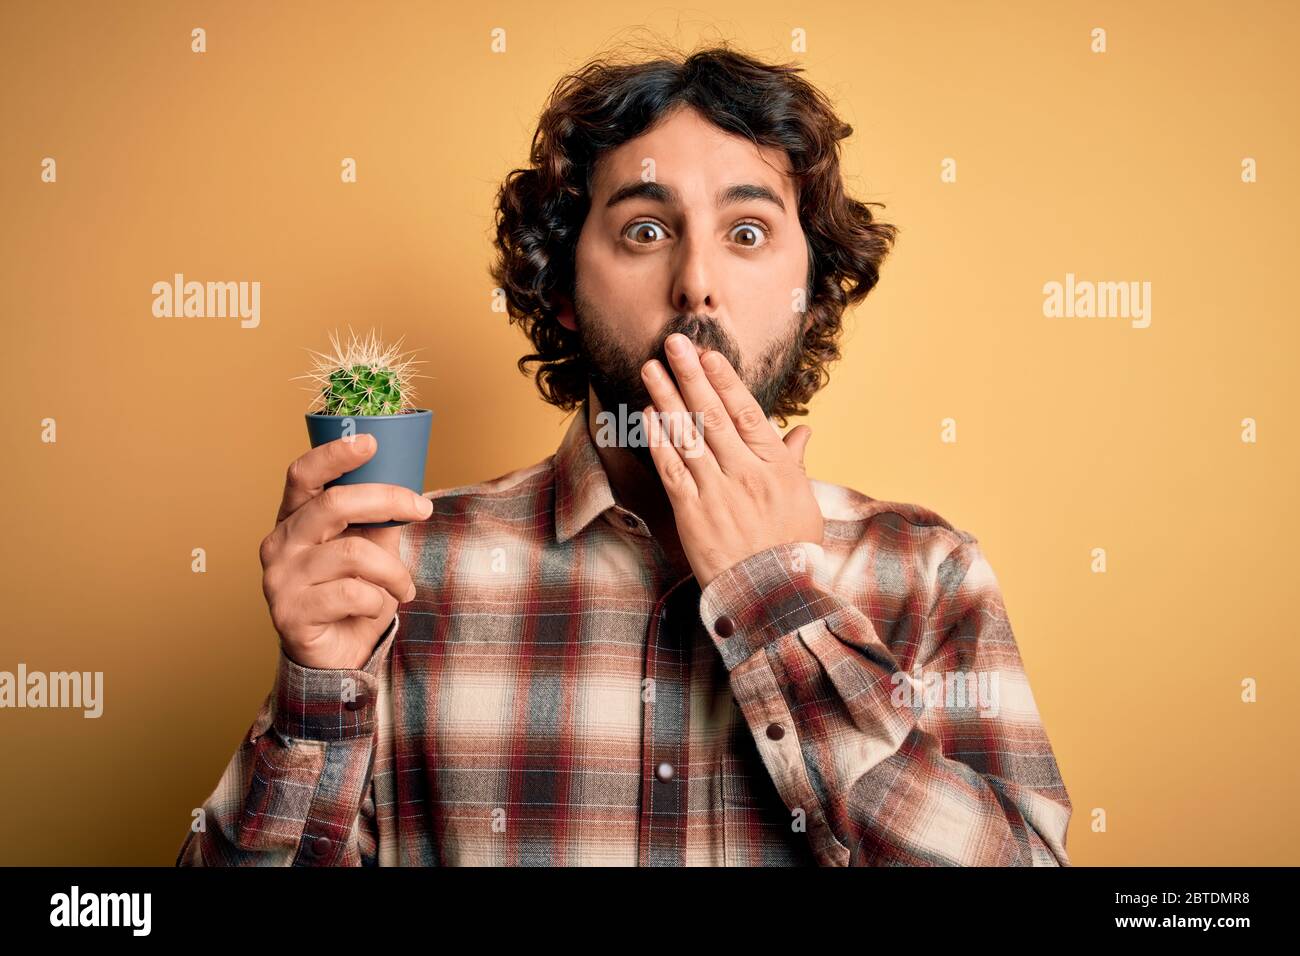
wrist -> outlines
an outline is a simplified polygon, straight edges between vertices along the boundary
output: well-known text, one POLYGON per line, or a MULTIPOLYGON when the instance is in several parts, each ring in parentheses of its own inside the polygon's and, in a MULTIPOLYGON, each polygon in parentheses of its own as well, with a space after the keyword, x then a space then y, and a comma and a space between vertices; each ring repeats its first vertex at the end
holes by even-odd
POLYGON ((366 660, 356 667, 308 667, 295 662, 281 649, 275 687, 272 697, 272 723, 284 737, 316 740, 342 740, 368 736, 374 730, 376 702, 386 650, 395 636, 399 621, 396 614, 366 660))

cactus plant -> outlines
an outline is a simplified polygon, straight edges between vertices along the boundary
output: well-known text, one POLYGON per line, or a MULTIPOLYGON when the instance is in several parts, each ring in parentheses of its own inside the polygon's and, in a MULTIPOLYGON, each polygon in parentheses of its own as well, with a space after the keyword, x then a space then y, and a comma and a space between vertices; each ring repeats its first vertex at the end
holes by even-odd
MULTIPOLYGON (((325 483, 327 489, 339 484, 379 483, 394 484, 421 494, 431 432, 432 410, 414 407, 413 377, 412 367, 419 363, 398 351, 401 341, 391 346, 382 345, 373 331, 363 340, 350 330, 350 341, 344 347, 336 334, 330 334, 334 354, 312 352, 314 368, 298 379, 309 379, 314 397, 312 407, 305 417, 309 438, 313 448, 336 440, 351 441, 356 434, 371 434, 376 441, 375 452, 364 463, 325 483)), ((352 528, 386 528, 406 523, 398 519, 383 522, 353 523, 352 528)))
POLYGON ((336 333, 331 333, 332 355, 311 351, 314 368, 306 374, 295 378, 311 380, 309 388, 315 396, 310 411, 330 416, 388 416, 414 411, 414 380, 413 366, 421 363, 399 352, 400 341, 390 346, 383 345, 373 330, 367 338, 361 339, 349 327, 350 341, 342 346, 336 333))

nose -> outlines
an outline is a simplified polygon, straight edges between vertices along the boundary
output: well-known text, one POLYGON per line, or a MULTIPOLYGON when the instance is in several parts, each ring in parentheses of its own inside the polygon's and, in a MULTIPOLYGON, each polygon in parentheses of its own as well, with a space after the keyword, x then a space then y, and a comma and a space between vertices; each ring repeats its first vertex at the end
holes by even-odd
POLYGON ((678 247, 672 286, 671 307, 679 313, 712 315, 720 305, 716 284, 715 267, 711 257, 713 252, 708 242, 698 237, 688 235, 684 237, 678 247))

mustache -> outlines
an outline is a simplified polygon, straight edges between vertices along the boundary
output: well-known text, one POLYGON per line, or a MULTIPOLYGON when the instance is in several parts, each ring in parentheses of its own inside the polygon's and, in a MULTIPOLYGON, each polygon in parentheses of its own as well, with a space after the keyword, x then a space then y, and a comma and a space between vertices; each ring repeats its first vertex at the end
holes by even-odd
POLYGON ((654 358, 661 363, 676 384, 676 378, 666 352, 666 338, 675 333, 681 333, 701 348, 714 350, 724 355, 737 373, 743 375, 739 350, 736 344, 719 323, 707 316, 687 314, 676 314, 660 332, 648 355, 642 360, 641 364, 654 358))
POLYGON ((641 369, 649 359, 658 359, 676 389, 682 390, 666 352, 666 338, 680 332, 702 350, 713 350, 724 356, 766 414, 770 415, 798 371, 803 353, 796 324, 785 335, 774 338, 767 348, 744 363, 737 343, 719 321, 707 315, 685 312, 676 314, 657 332, 650 344, 634 351, 629 350, 616 330, 617 323, 605 319, 579 297, 575 304, 578 318, 579 352, 578 356, 590 386, 604 409, 611 410, 623 404, 639 410, 652 401, 641 375, 641 369))

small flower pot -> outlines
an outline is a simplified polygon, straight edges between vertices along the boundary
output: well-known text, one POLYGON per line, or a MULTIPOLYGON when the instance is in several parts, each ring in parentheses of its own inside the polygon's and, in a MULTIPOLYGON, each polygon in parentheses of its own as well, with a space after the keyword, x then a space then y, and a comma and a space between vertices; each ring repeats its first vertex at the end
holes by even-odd
MULTIPOLYGON (((432 411, 425 408, 391 415, 368 416, 364 415, 342 416, 313 413, 306 414, 306 422, 312 448, 350 434, 370 434, 376 437, 377 447, 372 457, 361 466, 327 483, 326 488, 341 484, 384 483, 402 486, 418 494, 423 494, 424 473, 431 431, 432 411)), ((354 523, 349 527, 376 528, 406 525, 406 521, 389 520, 384 522, 354 523)))

